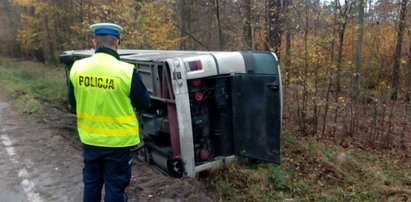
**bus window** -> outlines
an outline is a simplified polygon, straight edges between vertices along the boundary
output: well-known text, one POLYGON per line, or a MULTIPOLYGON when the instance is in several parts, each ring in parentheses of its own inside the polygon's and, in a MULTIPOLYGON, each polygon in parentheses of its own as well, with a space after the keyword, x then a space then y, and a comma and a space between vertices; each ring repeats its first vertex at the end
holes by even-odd
POLYGON ((267 52, 258 53, 252 53, 255 63, 255 69, 254 73, 259 74, 278 74, 277 66, 277 62, 275 58, 271 53, 267 52))
POLYGON ((247 73, 256 74, 278 74, 278 69, 277 67, 278 63, 276 59, 272 53, 270 52, 256 52, 244 51, 240 53, 243 55, 247 73))

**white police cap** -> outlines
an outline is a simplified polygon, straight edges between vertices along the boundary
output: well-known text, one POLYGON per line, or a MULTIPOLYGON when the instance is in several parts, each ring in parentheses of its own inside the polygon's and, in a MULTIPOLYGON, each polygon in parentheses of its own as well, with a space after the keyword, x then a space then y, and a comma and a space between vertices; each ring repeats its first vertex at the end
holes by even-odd
POLYGON ((96 35, 113 35, 119 37, 121 32, 123 31, 123 28, 120 26, 116 24, 112 23, 97 23, 92 25, 91 24, 90 28, 95 34, 96 35))

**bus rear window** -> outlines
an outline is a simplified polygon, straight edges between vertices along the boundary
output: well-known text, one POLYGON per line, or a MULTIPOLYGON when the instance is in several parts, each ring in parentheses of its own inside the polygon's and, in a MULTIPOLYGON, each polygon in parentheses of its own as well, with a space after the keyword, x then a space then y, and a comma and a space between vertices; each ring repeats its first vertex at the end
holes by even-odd
POLYGON ((278 74, 278 69, 277 67, 278 63, 276 59, 272 53, 268 52, 242 52, 242 54, 244 58, 245 63, 247 72, 249 73, 262 74, 278 74))
POLYGON ((277 69, 277 62, 274 56, 270 53, 252 53, 253 57, 255 61, 255 70, 254 72, 258 74, 278 74, 277 69))

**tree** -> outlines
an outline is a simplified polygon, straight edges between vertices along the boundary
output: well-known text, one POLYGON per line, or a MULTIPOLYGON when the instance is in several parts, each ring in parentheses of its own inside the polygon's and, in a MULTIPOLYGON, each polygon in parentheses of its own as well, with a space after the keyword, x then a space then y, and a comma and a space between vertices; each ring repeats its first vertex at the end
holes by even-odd
MULTIPOLYGON (((127 27, 128 32, 127 41, 125 41, 125 47, 132 48, 157 49, 161 49, 165 50, 170 49, 177 49, 180 43, 181 39, 179 31, 173 22, 173 10, 171 6, 166 2, 158 1, 145 1, 140 3, 139 4, 140 8, 137 12, 138 16, 135 21, 127 22, 123 22, 127 27)), ((134 11, 131 10, 129 15, 131 15, 134 11)))
POLYGON ((267 15, 268 31, 266 42, 266 50, 270 50, 273 51, 279 55, 280 55, 281 41, 282 37, 284 20, 286 11, 290 2, 291 1, 285 0, 268 0, 267 11, 267 15))
POLYGON ((406 100, 407 102, 411 102, 411 41, 410 39, 408 54, 408 61, 407 70, 406 87, 406 100))
MULTIPOLYGON (((338 93, 341 89, 341 83, 340 85, 341 77, 341 69, 343 57, 343 50, 345 33, 348 21, 349 20, 352 8, 353 1, 348 0, 344 0, 344 4, 342 5, 341 6, 340 0, 335 0, 336 9, 337 9, 339 14, 338 27, 338 35, 339 43, 337 55, 336 76, 336 90, 338 93)), ((338 95, 337 98, 338 100, 338 95)))
POLYGON ((219 0, 214 0, 215 12, 217 24, 218 34, 218 48, 220 51, 223 50, 224 43, 223 39, 222 28, 220 14, 220 9, 219 0))
POLYGON ((67 31, 67 27, 58 25, 64 24, 63 19, 67 12, 60 8, 59 5, 65 5, 64 2, 50 0, 44 1, 33 1, 15 0, 14 3, 24 8, 24 11, 21 15, 20 21, 22 26, 17 33, 17 39, 21 44, 23 50, 27 52, 30 56, 34 55, 40 61, 47 63, 57 64, 57 51, 63 46, 59 43, 58 34, 67 31))
POLYGON ((252 47, 252 25, 252 4, 251 0, 243 0, 245 13, 245 20, 243 30, 243 39, 245 44, 245 48, 247 49, 251 49, 252 47))
POLYGON ((291 62, 291 49, 292 33, 291 35, 292 27, 292 20, 291 15, 290 8, 294 1, 290 0, 285 2, 287 2, 286 8, 287 6, 287 12, 285 13, 286 19, 285 17, 285 22, 286 26, 285 31, 286 36, 285 43, 285 56, 284 60, 283 60, 286 67, 289 67, 291 62))
POLYGON ((19 56, 19 48, 15 37, 11 37, 16 35, 19 24, 18 22, 19 16, 19 12, 22 12, 18 9, 14 9, 12 6, 11 2, 7 0, 0 0, 0 27, 5 28, 0 30, 0 52, 2 55, 13 56, 19 56))
POLYGON ((406 24, 407 6, 408 0, 402 0, 401 3, 400 13, 399 20, 397 37, 396 42, 396 46, 394 56, 394 60, 392 74, 392 81, 391 85, 392 89, 391 99, 393 100, 397 100, 399 87, 400 71, 401 54, 402 50, 403 37, 406 24))
POLYGON ((181 25, 180 27, 181 33, 181 37, 182 39, 180 43, 180 49, 184 50, 191 49, 192 49, 192 46, 191 39, 189 36, 191 32, 192 34, 191 28, 192 14, 191 7, 194 1, 190 0, 180 0, 178 3, 180 18, 181 25))
POLYGON ((364 0, 359 0, 358 5, 358 13, 359 11, 358 18, 358 28, 356 45, 355 50, 355 63, 354 84, 352 100, 357 101, 359 94, 360 88, 361 64, 361 60, 362 54, 361 56, 362 48, 363 34, 364 14, 364 0))

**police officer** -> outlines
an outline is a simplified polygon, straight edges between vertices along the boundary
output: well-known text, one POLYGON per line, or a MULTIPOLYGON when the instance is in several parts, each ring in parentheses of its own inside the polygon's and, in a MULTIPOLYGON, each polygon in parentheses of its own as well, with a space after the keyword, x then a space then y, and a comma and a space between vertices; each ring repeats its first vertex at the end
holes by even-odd
POLYGON ((84 164, 83 175, 84 188, 83 201, 88 202, 101 201, 101 191, 104 183, 105 189, 104 201, 127 201, 128 197, 124 192, 130 181, 132 158, 129 148, 140 143, 138 122, 133 107, 140 110, 148 107, 150 100, 149 95, 136 69, 133 65, 120 61, 117 51, 120 43, 120 34, 123 29, 118 25, 110 23, 98 23, 90 26, 95 35, 93 42, 95 48, 95 54, 91 57, 79 60, 74 63, 70 73, 69 102, 76 110, 78 131, 83 147, 84 164))

